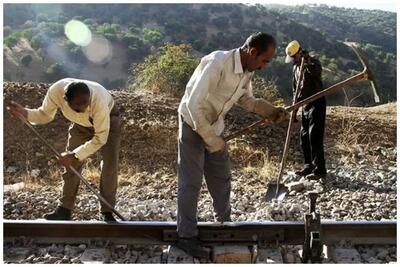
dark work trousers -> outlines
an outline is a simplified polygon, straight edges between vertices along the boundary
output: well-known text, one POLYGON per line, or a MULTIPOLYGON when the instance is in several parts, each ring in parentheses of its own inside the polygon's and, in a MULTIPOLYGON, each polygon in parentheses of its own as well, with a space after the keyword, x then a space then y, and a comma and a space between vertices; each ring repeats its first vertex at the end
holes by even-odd
MULTIPOLYGON (((108 201, 110 205, 115 206, 116 198, 118 171, 118 164, 120 143, 121 121, 118 108, 114 107, 110 114, 110 128, 108 138, 106 144, 98 150, 102 156, 100 188, 100 194, 108 201)), ((80 182, 80 180, 73 172, 68 169, 62 175, 64 181, 62 197, 60 200, 60 205, 71 210, 74 208, 76 198, 80 182)), ((81 126, 75 123, 71 123, 68 133, 68 141, 66 150, 71 151, 77 147, 92 139, 94 135, 94 128, 81 126)), ((80 162, 73 167, 80 173, 84 162, 80 162)), ((101 203, 101 212, 111 212, 110 208, 101 203)))
POLYGON ((324 156, 324 146, 323 142, 324 138, 325 121, 326 113, 326 101, 324 97, 315 101, 307 105, 303 108, 302 115, 302 125, 300 133, 301 137, 300 139, 305 161, 305 168, 310 168, 316 173, 326 173, 325 161, 324 156))
POLYGON ((185 238, 193 237, 198 235, 197 222, 197 209, 198 199, 204 175, 208 190, 213 200, 213 205, 217 221, 230 221, 231 208, 230 203, 231 177, 231 166, 227 146, 222 152, 209 153, 206 148, 206 145, 202 138, 186 123, 180 114, 179 119, 178 159, 178 191, 177 228, 178 236, 185 238))

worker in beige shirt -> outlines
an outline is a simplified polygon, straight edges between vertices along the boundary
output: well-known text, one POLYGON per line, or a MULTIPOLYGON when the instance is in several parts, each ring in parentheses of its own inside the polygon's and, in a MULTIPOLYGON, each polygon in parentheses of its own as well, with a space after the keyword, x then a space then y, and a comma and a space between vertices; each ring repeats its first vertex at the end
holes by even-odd
MULTIPOLYGON (((63 175, 64 184, 60 204, 54 212, 44 215, 47 220, 70 220, 80 180, 76 175, 69 170, 68 166, 72 166, 80 173, 84 160, 99 150, 102 156, 100 188, 100 194, 114 207, 117 184, 118 160, 120 141, 120 127, 121 121, 112 96, 105 88, 96 82, 71 78, 65 78, 54 83, 47 92, 41 107, 34 109, 25 108, 12 101, 7 108, 11 115, 20 114, 33 124, 45 124, 51 122, 54 118, 59 108, 66 119, 71 121, 68 133, 68 140, 66 151, 62 153, 59 162, 67 168, 63 175)), ((107 206, 101 205, 101 212, 104 221, 115 221, 111 211, 107 206)))
POLYGON ((258 114, 274 123, 278 123, 287 119, 287 113, 284 108, 275 106, 264 100, 253 96, 251 80, 255 70, 264 69, 275 56, 276 46, 275 40, 271 35, 259 32, 249 36, 241 47, 225 51, 215 51, 203 57, 189 80, 178 110, 179 116, 178 160, 177 228, 178 238, 177 246, 191 256, 205 258, 209 257, 209 251, 201 245, 197 223, 197 208, 199 195, 204 176, 209 193, 212 197, 216 220, 223 222, 230 221, 231 210, 230 201, 231 179, 231 165, 227 146, 222 136, 224 128, 224 118, 228 111, 236 104, 248 111, 258 114))

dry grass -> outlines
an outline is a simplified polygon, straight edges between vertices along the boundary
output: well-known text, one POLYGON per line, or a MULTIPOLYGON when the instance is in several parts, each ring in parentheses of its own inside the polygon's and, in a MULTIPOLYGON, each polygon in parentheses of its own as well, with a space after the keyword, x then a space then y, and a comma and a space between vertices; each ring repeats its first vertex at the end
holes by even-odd
POLYGON ((372 111, 377 114, 394 115, 394 117, 397 113, 397 103, 395 102, 391 102, 386 104, 380 105, 373 107, 368 108, 368 110, 372 111))
POLYGON ((252 147, 240 141, 234 140, 229 147, 231 157, 237 162, 241 165, 242 170, 244 174, 250 175, 254 175, 258 176, 261 180, 267 181, 276 176, 279 170, 279 159, 275 157, 271 157, 267 151, 252 148, 252 147))
POLYGON ((343 116, 341 120, 341 124, 336 137, 335 147, 341 151, 352 155, 359 145, 360 143, 368 145, 368 136, 361 128, 362 123, 358 118, 351 116, 347 113, 343 113, 343 116))
POLYGON ((45 185, 57 185, 62 179, 61 175, 63 171, 61 167, 54 165, 55 166, 50 166, 44 177, 42 173, 37 177, 33 177, 30 170, 25 171, 27 172, 20 173, 19 172, 17 176, 4 173, 4 180, 3 184, 14 184, 20 182, 24 182, 25 186, 24 188, 34 190, 40 188, 45 185))
POLYGON ((365 156, 366 150, 370 156, 374 156, 376 148, 380 146, 391 146, 395 145, 396 140, 393 140, 392 125, 391 111, 386 108, 393 106, 389 104, 374 110, 374 112, 370 112, 370 109, 349 109, 337 114, 338 121, 337 128, 337 133, 334 137, 334 152, 346 157, 357 158, 360 156, 365 156))

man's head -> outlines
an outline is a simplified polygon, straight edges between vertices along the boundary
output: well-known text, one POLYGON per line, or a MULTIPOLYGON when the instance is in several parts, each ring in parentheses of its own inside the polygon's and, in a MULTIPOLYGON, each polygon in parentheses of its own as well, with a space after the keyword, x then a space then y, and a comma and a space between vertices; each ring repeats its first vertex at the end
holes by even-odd
POLYGON ((246 54, 243 64, 245 68, 249 71, 253 71, 266 68, 267 65, 272 59, 275 55, 276 45, 276 41, 270 34, 258 32, 249 36, 242 47, 242 49, 246 54))
POLYGON ((85 83, 81 82, 73 82, 69 84, 66 86, 64 96, 65 101, 67 101, 70 107, 75 111, 81 113, 83 113, 89 105, 90 101, 90 92, 89 88, 85 83))
POLYGON ((298 41, 294 40, 288 44, 285 50, 286 54, 285 63, 288 63, 293 62, 293 64, 299 65, 301 62, 301 55, 302 49, 298 41))

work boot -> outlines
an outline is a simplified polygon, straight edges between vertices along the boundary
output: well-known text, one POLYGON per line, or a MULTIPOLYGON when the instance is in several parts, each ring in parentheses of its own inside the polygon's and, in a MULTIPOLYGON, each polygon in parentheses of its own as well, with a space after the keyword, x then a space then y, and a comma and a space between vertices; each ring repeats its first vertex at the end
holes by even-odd
POLYGON ((45 214, 44 218, 47 220, 71 220, 71 210, 68 209, 61 206, 58 206, 56 210, 55 211, 51 213, 45 214))
POLYGON ((297 171, 295 173, 296 175, 301 176, 306 176, 312 173, 313 171, 313 169, 309 167, 306 167, 302 169, 303 170, 297 171))
POLYGON ((189 255, 198 258, 202 258, 209 259, 210 255, 210 254, 209 250, 201 246, 201 244, 200 240, 196 237, 184 238, 178 237, 177 247, 182 250, 189 255))
POLYGON ((305 178, 309 180, 319 180, 321 179, 325 181, 326 175, 327 177, 327 172, 325 171, 313 171, 313 172, 307 175, 306 176, 305 178))
POLYGON ((102 212, 102 215, 103 221, 108 222, 116 222, 116 219, 113 217, 112 212, 102 212))

